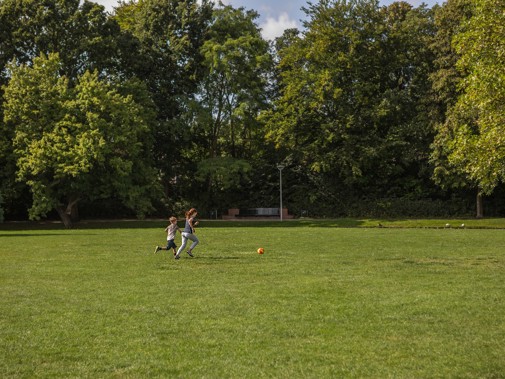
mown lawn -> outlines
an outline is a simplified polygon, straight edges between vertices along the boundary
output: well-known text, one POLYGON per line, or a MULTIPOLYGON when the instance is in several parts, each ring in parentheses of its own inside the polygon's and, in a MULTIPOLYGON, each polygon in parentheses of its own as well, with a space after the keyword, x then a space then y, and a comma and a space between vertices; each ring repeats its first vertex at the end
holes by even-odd
POLYGON ((139 378, 143 377, 272 378, 319 378, 326 377, 365 378, 500 378, 505 376, 505 229, 459 228, 461 219, 449 228, 428 223, 406 228, 392 221, 383 228, 337 227, 376 225, 376 221, 362 221, 343 225, 341 221, 304 221, 286 222, 203 222, 198 234, 201 240, 193 259, 184 254, 178 262, 167 252, 152 253, 155 245, 164 243, 163 222, 82 224, 79 229, 65 230, 58 226, 40 227, 15 226, 0 231, 0 378, 69 377, 139 378), (263 257, 255 252, 259 246, 266 248, 263 257))

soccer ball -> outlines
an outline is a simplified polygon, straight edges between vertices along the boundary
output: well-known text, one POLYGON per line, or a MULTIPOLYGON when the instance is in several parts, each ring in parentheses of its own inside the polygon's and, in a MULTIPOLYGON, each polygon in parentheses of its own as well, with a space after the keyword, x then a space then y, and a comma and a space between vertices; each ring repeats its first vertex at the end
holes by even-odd
POLYGON ((257 249, 257 253, 260 254, 264 254, 264 249, 261 247, 257 249))

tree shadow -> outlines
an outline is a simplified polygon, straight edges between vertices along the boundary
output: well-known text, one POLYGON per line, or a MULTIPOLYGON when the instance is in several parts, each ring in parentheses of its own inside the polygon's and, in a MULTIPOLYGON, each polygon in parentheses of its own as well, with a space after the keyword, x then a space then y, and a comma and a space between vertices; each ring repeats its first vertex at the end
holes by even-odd
MULTIPOLYGON (((51 230, 82 230, 105 229, 142 229, 163 228, 168 225, 168 220, 83 220, 74 224, 73 229, 65 229, 63 223, 56 221, 47 221, 35 222, 31 221, 19 222, 10 222, 0 223, 0 230, 10 231, 51 230)), ((269 220, 210 220, 202 219, 199 228, 232 228, 236 227, 243 228, 288 228, 293 227, 336 228, 348 228, 361 227, 366 225, 367 221, 365 220, 346 218, 341 218, 337 219, 311 219, 269 220)), ((180 217, 178 226, 182 226, 184 220, 180 217)))
MULTIPOLYGON (((4 233, 0 233, 0 238, 7 237, 43 237, 64 236, 68 236, 68 234, 60 233, 48 233, 42 234, 22 233, 9 233, 11 234, 4 233)), ((96 235, 96 234, 87 233, 85 234, 79 234, 80 236, 85 235, 89 236, 96 235)))

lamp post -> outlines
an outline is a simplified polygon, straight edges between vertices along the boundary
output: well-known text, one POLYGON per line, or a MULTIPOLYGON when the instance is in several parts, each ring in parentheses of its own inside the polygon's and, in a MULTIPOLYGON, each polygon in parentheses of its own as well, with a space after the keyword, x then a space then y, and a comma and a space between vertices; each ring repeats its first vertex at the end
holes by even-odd
POLYGON ((282 171, 285 167, 286 166, 282 164, 278 164, 277 167, 279 169, 280 181, 280 221, 283 221, 283 209, 282 192, 282 171))

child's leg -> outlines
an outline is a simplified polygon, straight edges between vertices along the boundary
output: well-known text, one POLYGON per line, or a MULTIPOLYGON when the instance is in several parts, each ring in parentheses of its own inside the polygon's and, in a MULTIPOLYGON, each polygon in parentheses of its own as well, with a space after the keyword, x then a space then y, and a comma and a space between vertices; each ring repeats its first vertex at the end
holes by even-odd
POLYGON ((167 251, 171 249, 171 248, 175 248, 176 246, 173 240, 167 240, 167 244, 163 249, 163 250, 167 250, 167 251))
POLYGON ((176 257, 178 257, 179 256, 181 251, 185 248, 187 243, 188 235, 187 233, 182 233, 182 241, 181 245, 177 251, 176 253, 176 257))
POLYGON ((167 244, 167 250, 173 249, 173 253, 175 256, 177 247, 176 245, 174 241, 175 240, 169 240, 167 244))
POLYGON ((193 234, 189 235, 188 234, 188 238, 193 241, 189 249, 189 251, 190 253, 199 242, 199 240, 197 236, 193 234))

